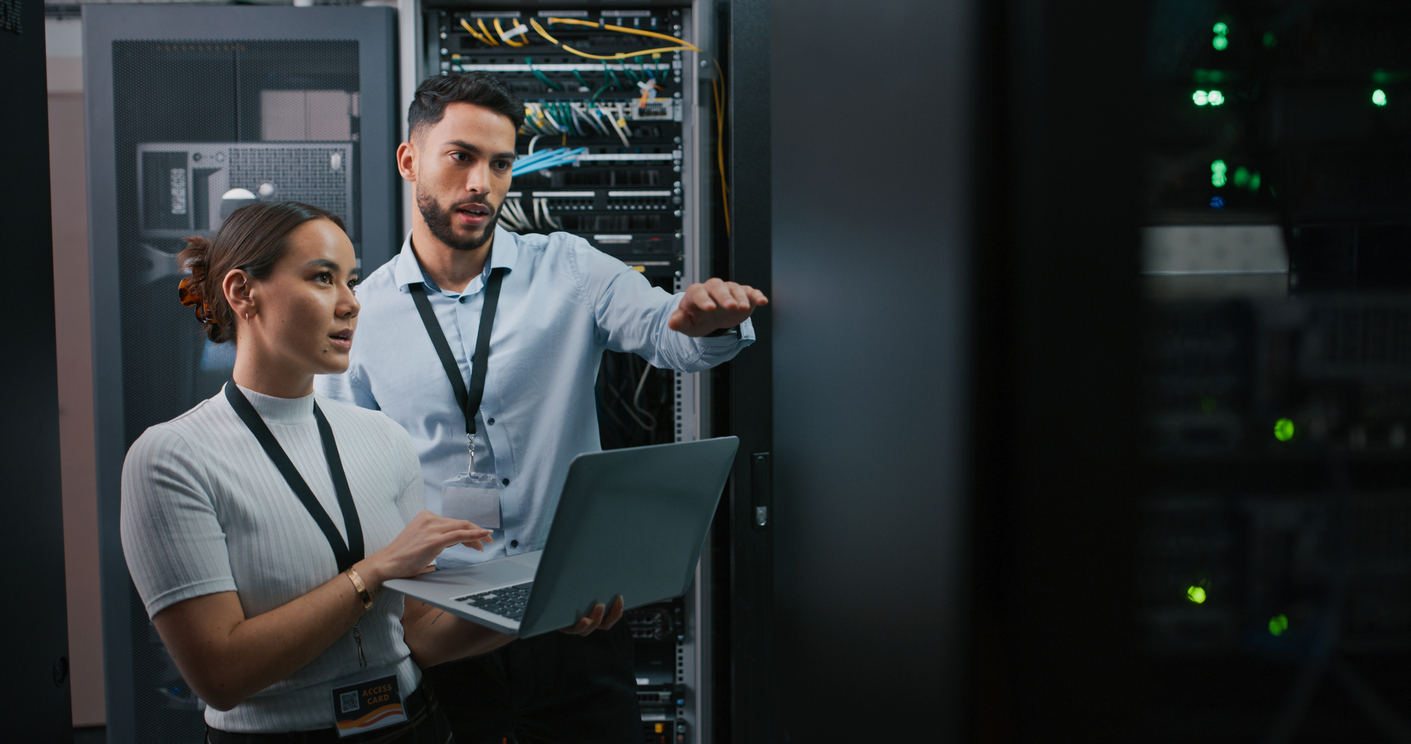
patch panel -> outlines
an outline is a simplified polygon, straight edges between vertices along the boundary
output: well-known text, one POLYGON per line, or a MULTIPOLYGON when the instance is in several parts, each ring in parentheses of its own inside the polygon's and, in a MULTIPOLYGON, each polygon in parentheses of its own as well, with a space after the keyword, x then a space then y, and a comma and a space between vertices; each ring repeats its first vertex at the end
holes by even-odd
POLYGON ((669 608, 656 606, 634 609, 624 614, 624 620, 632 631, 633 640, 667 641, 673 639, 676 634, 672 613, 669 608))
POLYGON ((435 10, 427 20, 436 68, 447 74, 477 70, 495 73, 526 103, 527 119, 517 141, 517 151, 527 155, 542 147, 585 148, 573 161, 515 176, 505 226, 520 232, 567 231, 581 236, 652 278, 675 279, 683 273, 682 235, 687 217, 686 186, 681 178, 685 112, 681 76, 688 45, 671 41, 682 38, 682 17, 680 9, 520 10, 457 9, 435 10), (598 241, 597 235, 611 235, 616 239, 598 241))

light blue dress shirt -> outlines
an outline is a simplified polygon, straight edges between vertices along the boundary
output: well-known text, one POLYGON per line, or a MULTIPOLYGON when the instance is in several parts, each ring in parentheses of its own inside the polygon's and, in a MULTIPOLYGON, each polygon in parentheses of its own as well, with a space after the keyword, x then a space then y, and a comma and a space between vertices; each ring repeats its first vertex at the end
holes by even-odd
POLYGON ((492 332, 484 396, 476 421, 476 471, 493 473, 501 483, 502 527, 483 553, 458 545, 441 554, 437 565, 447 568, 542 548, 571 460, 579 453, 601 451, 594 390, 603 350, 634 352, 656 367, 694 373, 727 361, 755 339, 751 323, 741 324, 739 337, 693 338, 669 329, 666 323, 681 299, 651 285, 642 275, 572 234, 517 235, 497 226, 487 270, 460 293, 443 290, 425 276, 407 238, 400 253, 357 286, 361 309, 347 373, 316 378, 317 394, 384 412, 409 432, 421 458, 428 510, 441 513, 443 483, 468 465, 464 416, 408 290, 411 283, 422 283, 468 387, 486 282, 491 268, 507 268, 492 332))

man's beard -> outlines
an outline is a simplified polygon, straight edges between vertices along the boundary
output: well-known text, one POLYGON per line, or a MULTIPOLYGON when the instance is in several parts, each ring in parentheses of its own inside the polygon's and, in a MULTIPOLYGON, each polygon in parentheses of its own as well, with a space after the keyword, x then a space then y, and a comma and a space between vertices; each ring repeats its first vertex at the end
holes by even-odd
POLYGON ((473 203, 489 206, 488 199, 472 199, 464 200, 453 205, 448 209, 442 209, 433 197, 417 188, 415 196, 418 208, 432 234, 443 243, 455 250, 470 251, 476 250, 485 245, 493 237, 500 212, 499 208, 494 209, 479 235, 466 238, 458 237, 452 226, 452 220, 458 207, 473 203))

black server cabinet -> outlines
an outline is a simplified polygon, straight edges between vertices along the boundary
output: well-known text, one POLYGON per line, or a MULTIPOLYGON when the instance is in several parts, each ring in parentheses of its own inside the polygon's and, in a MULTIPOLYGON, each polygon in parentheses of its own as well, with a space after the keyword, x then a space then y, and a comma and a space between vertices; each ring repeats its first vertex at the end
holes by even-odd
POLYGON ((199 740, 204 730, 202 707, 180 677, 151 625, 126 569, 119 536, 120 472, 127 448, 149 426, 170 419, 217 391, 233 365, 233 347, 210 344, 175 292, 182 270, 175 258, 188 234, 209 234, 229 211, 253 199, 290 199, 319 205, 344 217, 365 274, 390 258, 398 243, 393 151, 396 144, 395 13, 386 8, 107 7, 84 9, 92 268, 96 435, 109 742, 199 740))
POLYGON ((0 313, 6 318, 4 364, 0 366, 0 387, 6 394, 0 437, 0 472, 4 472, 4 528, 0 536, 0 560, 16 568, 7 583, 25 609, 5 613, 0 631, 10 642, 6 653, 4 681, 0 685, 7 741, 59 741, 71 731, 60 470, 56 332, 45 81, 45 29, 41 2, 0 1, 0 97, 6 112, 0 119, 0 136, 7 145, 0 153, 0 218, 10 250, 6 263, 14 279, 0 296, 0 313))

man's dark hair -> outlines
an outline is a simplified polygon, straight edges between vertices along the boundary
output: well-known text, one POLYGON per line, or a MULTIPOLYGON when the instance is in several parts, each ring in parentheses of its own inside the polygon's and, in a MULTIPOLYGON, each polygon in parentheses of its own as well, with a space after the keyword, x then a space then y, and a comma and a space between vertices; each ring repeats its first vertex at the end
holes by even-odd
POLYGON ((525 117, 525 110, 522 103, 498 77, 483 71, 433 76, 423 80, 418 87, 408 113, 408 135, 410 140, 418 137, 423 129, 431 127, 440 122, 448 105, 454 103, 466 103, 481 106, 509 118, 517 131, 523 124, 525 117))

